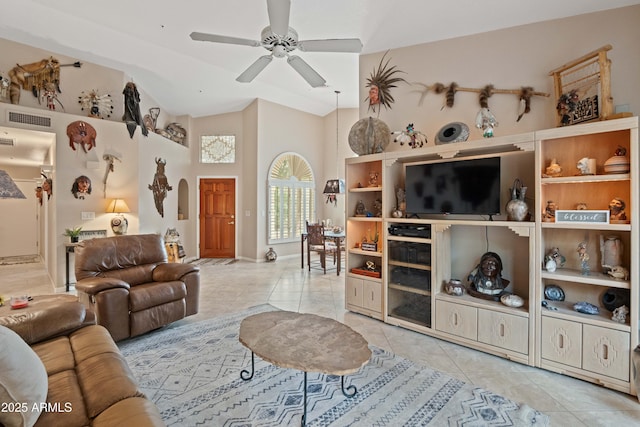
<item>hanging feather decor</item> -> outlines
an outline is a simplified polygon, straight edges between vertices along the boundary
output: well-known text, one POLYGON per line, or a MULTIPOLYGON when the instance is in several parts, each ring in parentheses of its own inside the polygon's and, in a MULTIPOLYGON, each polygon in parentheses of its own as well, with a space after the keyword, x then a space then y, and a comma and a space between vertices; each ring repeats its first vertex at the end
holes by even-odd
POLYGON ((532 94, 533 96, 534 89, 529 86, 527 87, 522 87, 520 92, 519 99, 518 116, 516 121, 519 122, 522 117, 527 113, 531 111, 530 105, 531 99, 532 94))

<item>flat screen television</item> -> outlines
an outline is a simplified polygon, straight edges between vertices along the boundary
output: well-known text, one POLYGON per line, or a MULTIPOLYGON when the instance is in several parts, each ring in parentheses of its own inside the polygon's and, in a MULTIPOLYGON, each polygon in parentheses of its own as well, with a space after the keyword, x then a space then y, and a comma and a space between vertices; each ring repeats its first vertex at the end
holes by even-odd
POLYGON ((405 183, 406 211, 407 215, 434 214, 493 215, 500 214, 501 205, 500 192, 500 157, 495 157, 466 160, 450 161, 407 165, 405 169, 405 183))

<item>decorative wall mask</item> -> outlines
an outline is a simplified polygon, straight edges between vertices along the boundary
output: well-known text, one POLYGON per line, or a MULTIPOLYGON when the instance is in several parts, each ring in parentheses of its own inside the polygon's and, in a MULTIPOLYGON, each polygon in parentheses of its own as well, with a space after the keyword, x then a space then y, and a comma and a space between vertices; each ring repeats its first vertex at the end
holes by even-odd
POLYGON ((161 158, 156 158, 155 160, 157 167, 153 182, 153 183, 147 187, 152 190, 156 208, 159 214, 164 218, 163 202, 167 195, 168 191, 172 190, 172 186, 169 185, 165 172, 166 160, 162 160, 161 158))
POLYGON ((133 82, 128 82, 123 90, 124 100, 124 110, 123 121, 125 122, 131 138, 133 138, 136 128, 139 125, 144 136, 148 136, 148 130, 144 125, 139 105, 140 101, 140 96, 136 86, 133 82))
POLYGON ((43 202, 43 191, 42 186, 39 186, 35 188, 36 197, 37 197, 40 206, 43 202))
POLYGON ((51 198, 53 190, 53 184, 52 179, 41 173, 41 174, 45 179, 42 185, 42 187, 43 191, 47 193, 47 201, 51 198))
POLYGON ((375 69, 367 80, 366 86, 369 90, 367 98, 364 100, 369 100, 369 109, 379 114, 381 106, 390 109, 394 99, 391 93, 391 89, 397 87, 396 84, 402 82, 407 82, 404 78, 394 76, 398 73, 404 73, 393 66, 389 67, 390 58, 384 62, 388 50, 381 59, 377 69, 375 69))
POLYGON ((103 119, 105 117, 110 117, 113 112, 113 108, 112 99, 110 94, 104 94, 102 95, 95 89, 88 92, 82 92, 78 102, 81 104, 81 111, 88 110, 88 116, 90 117, 103 119))
POLYGON ((84 175, 81 175, 75 179, 74 183, 72 187, 71 191, 76 199, 84 199, 86 195, 90 195, 92 191, 91 179, 84 175))
POLYGON ((75 121, 68 125, 67 130, 67 134, 69 138, 69 144, 72 150, 76 150, 75 144, 80 145, 85 153, 87 152, 96 146, 96 142, 97 132, 91 125, 83 121, 75 121))

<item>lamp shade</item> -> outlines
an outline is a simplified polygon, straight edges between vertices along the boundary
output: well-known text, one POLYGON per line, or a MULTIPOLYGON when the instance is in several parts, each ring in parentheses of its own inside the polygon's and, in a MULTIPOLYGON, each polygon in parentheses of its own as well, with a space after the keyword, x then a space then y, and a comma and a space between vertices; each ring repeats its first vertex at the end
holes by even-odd
POLYGON ((129 207, 123 199, 113 199, 110 203, 106 211, 108 213, 129 213, 130 211, 129 207))
POLYGON ((23 193, 18 187, 6 171, 0 169, 0 199, 26 199, 26 197, 23 193))
POLYGON ((344 180, 340 179, 331 179, 326 182, 323 194, 345 194, 345 184, 344 180))

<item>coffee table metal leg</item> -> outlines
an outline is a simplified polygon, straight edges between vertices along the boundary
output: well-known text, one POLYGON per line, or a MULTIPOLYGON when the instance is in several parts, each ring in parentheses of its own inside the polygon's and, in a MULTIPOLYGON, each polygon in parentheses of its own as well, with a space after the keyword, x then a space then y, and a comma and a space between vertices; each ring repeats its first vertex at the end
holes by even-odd
POLYGON ((354 396, 357 392, 357 388, 353 385, 350 386, 345 389, 344 384, 344 376, 341 376, 341 387, 343 395, 349 398, 354 396))
POLYGON ((307 405, 307 373, 308 372, 304 371, 304 375, 303 396, 303 414, 301 422, 301 426, 305 426, 306 425, 307 405))
POLYGON ((241 379, 245 380, 249 380, 253 377, 254 373, 254 354, 252 350, 251 357, 251 372, 250 372, 246 370, 242 370, 240 374, 241 379))

